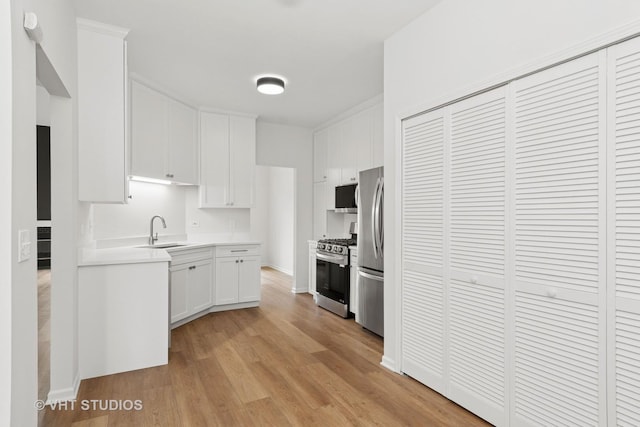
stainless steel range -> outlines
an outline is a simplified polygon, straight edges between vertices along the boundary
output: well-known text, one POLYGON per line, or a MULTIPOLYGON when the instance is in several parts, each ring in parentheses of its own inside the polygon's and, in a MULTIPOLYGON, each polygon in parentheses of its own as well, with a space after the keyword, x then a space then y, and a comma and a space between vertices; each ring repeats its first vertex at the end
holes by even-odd
POLYGON ((318 242, 316 252, 316 276, 317 304, 322 307, 332 312, 345 318, 349 317, 350 309, 349 305, 350 295, 350 283, 349 246, 355 246, 358 241, 354 238, 348 239, 323 239, 318 242))

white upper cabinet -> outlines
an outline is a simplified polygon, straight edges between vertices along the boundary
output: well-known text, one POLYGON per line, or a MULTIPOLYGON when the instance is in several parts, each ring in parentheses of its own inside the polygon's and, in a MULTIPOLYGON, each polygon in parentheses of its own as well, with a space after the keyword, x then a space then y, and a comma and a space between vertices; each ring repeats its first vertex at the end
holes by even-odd
POLYGON ((78 101, 79 199, 96 203, 125 203, 128 195, 127 166, 127 77, 126 30, 78 18, 78 101))
POLYGON ((372 167, 378 167, 384 165, 384 104, 379 104, 372 108, 372 167))
POLYGON ((197 114, 196 110, 172 99, 168 99, 168 153, 166 167, 172 181, 180 183, 198 184, 198 159, 197 114))
POLYGON ((328 137, 328 130, 324 129, 314 134, 314 144, 313 148, 314 164, 314 183, 321 182, 325 182, 327 179, 327 171, 328 137))
POLYGON ((201 163, 200 208, 227 207, 248 208, 253 206, 255 189, 255 142, 256 138, 255 123, 255 117, 242 116, 205 112, 200 113, 200 149, 201 163))
POLYGON ((183 184, 198 184, 197 139, 197 113, 195 109, 189 107, 135 81, 132 81, 132 149, 131 175, 166 180, 183 184))
POLYGON ((167 179, 165 169, 167 137, 167 110, 164 96, 149 88, 132 80, 131 89, 132 121, 131 126, 132 143, 131 150, 131 175, 160 179, 167 179))
POLYGON ((357 183, 359 171, 383 165, 383 144, 382 103, 355 114, 314 134, 314 183, 326 182, 324 199, 325 209, 334 210, 335 186, 357 183))

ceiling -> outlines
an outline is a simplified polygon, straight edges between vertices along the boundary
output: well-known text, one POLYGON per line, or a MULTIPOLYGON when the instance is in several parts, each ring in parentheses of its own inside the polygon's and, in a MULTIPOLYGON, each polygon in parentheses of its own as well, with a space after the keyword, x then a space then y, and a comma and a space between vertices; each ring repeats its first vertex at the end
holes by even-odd
POLYGON ((78 16, 130 29, 128 37, 129 70, 195 106, 206 107, 257 114, 261 120, 313 128, 344 111, 383 92, 383 43, 385 39, 431 7, 440 0, 181 0, 74 0, 78 16), (286 78, 287 87, 284 95, 272 96, 259 94, 255 88, 255 78, 265 74, 274 74, 286 78))

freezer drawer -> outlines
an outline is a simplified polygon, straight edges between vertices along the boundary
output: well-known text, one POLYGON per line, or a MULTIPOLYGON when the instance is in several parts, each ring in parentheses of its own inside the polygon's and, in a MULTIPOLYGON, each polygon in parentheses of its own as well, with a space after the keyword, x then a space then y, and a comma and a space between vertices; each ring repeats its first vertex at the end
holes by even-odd
POLYGON ((358 270, 358 277, 359 315, 358 323, 370 331, 382 337, 384 334, 384 308, 383 301, 384 279, 382 273, 369 271, 360 267, 358 270))

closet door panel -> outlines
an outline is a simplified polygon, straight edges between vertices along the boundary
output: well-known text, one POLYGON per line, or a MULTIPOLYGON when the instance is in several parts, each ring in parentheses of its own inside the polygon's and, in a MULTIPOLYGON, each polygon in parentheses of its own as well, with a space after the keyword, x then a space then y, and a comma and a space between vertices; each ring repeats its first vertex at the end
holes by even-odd
POLYGON ((451 106, 449 188, 449 271, 450 277, 447 303, 448 315, 449 397, 496 425, 506 425, 506 400, 505 287, 506 144, 506 89, 502 87, 455 104, 451 106))
POLYGON ((608 330, 610 338, 608 352, 609 376, 609 425, 630 426, 640 425, 640 336, 640 40, 634 39, 609 48, 608 78, 609 144, 608 159, 609 207, 608 278, 609 290, 608 330))
POLYGON ((402 186, 402 248, 403 254, 402 277, 402 368, 404 372, 440 392, 444 392, 444 377, 445 287, 443 275, 444 259, 444 160, 445 126, 444 112, 440 110, 408 120, 403 123, 402 186))
POLYGON ((514 104, 513 221, 514 266, 514 349, 513 394, 511 424, 516 425, 603 425, 606 419, 605 358, 605 260, 606 256, 605 151, 605 53, 598 52, 515 81, 512 85, 514 104))

